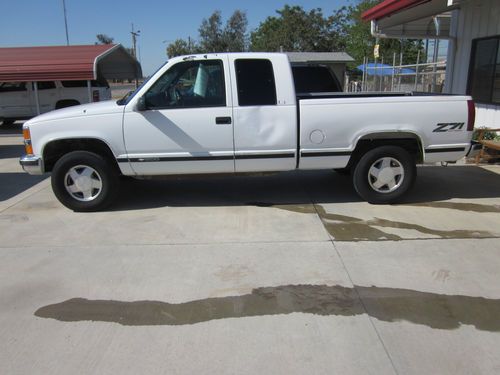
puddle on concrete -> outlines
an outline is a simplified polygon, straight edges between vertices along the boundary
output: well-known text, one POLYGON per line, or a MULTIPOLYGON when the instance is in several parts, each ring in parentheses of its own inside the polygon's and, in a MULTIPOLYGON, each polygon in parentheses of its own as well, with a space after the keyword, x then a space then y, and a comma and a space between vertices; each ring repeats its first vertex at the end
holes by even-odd
POLYGON ((409 230, 413 230, 423 234, 429 235, 434 238, 453 239, 476 238, 489 238, 496 237, 495 234, 486 231, 464 230, 455 230, 449 231, 433 229, 420 225, 377 218, 366 220, 349 216, 327 213, 323 207, 319 205, 308 204, 310 205, 271 205, 272 207, 300 213, 317 213, 321 219, 326 229, 335 240, 342 241, 376 241, 391 240, 396 241, 406 239, 397 235, 385 232, 378 228, 382 227, 409 230))
POLYGON ((470 203, 454 202, 425 202, 421 203, 404 204, 403 206, 415 206, 420 207, 441 208, 452 209, 456 210, 473 212, 484 213, 500 213, 500 205, 487 205, 470 203))
POLYGON ((500 300, 458 295, 448 295, 415 291, 416 290, 356 286, 352 288, 340 286, 312 285, 289 285, 274 287, 255 288, 250 294, 197 300, 176 304, 158 301, 138 301, 130 302, 107 300, 92 300, 76 298, 43 307, 34 312, 37 317, 49 318, 67 322, 89 321, 112 322, 127 326, 178 325, 188 325, 220 319, 303 313, 325 316, 354 316, 367 314, 379 320, 387 322, 405 321, 438 329, 455 329, 463 325, 472 325, 480 330, 495 332, 500 331, 500 300))

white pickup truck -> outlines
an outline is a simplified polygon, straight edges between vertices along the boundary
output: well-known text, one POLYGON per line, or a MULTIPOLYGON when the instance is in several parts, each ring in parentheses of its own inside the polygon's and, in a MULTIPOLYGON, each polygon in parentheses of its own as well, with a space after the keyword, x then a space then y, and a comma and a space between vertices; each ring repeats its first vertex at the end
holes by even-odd
MULTIPOLYGON (((68 81, 47 81, 37 82, 38 102, 38 108, 42 114, 53 110, 86 103, 90 101, 95 102, 111 99, 111 92, 108 83, 103 79, 89 81, 90 88, 87 81, 78 80, 68 81)), ((7 125, 12 123, 17 120, 27 119, 37 115, 37 111, 35 87, 33 82, 0 82, 0 122, 7 125)))
POLYGON ((63 205, 77 211, 90 211, 102 209, 110 203, 119 184, 119 175, 140 177, 163 175, 274 172, 295 170, 332 169, 351 171, 355 189, 362 198, 373 203, 389 203, 397 200, 410 189, 416 176, 416 164, 458 160, 472 150, 471 138, 474 122, 474 104, 470 97, 405 93, 296 93, 291 66, 286 55, 270 53, 238 53, 188 56, 171 59, 135 92, 116 102, 110 101, 67 108, 44 114, 26 122, 23 129, 27 154, 19 161, 27 173, 37 174, 52 172, 51 180, 54 193, 63 205))

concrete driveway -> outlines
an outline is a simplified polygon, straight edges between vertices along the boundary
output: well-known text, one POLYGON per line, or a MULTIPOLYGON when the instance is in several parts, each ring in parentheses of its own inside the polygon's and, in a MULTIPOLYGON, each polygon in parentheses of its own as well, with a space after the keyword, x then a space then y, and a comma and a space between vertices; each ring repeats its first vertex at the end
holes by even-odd
POLYGON ((126 181, 115 205, 107 213, 74 213, 59 205, 51 191, 49 180, 23 174, 16 161, 23 148, 16 128, 0 130, 0 361, 3 373, 16 374, 118 373, 179 374, 203 373, 232 374, 491 374, 500 373, 500 166, 420 167, 416 187, 403 205, 372 206, 357 199, 348 178, 329 171, 290 173, 271 176, 153 181, 126 181))

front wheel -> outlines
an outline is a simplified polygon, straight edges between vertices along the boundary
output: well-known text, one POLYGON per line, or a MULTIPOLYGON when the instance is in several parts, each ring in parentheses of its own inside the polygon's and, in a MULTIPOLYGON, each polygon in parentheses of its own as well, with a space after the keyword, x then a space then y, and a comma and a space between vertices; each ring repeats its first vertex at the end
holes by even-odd
POLYGON ((369 151, 360 159, 354 170, 353 177, 353 182, 355 189, 360 196, 370 203, 382 204, 395 202, 401 198, 413 185, 416 177, 416 165, 413 158, 407 151, 400 147, 394 146, 382 146, 369 151))
POLYGON ((51 177, 51 182, 54 193, 60 202, 65 206, 75 211, 84 212, 101 210, 108 206, 112 201, 118 187, 118 175, 114 167, 108 160, 97 154, 85 151, 75 151, 67 154, 60 158, 54 166, 51 177))

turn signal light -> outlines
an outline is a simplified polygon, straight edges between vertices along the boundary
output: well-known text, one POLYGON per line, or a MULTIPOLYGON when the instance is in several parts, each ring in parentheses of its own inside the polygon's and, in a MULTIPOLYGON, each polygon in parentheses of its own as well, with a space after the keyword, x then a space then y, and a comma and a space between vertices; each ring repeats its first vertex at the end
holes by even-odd
POLYGON ((31 142, 31 137, 29 128, 25 127, 24 129, 23 127, 23 134, 25 149, 26 154, 28 155, 32 155, 34 154, 33 149, 31 142))

